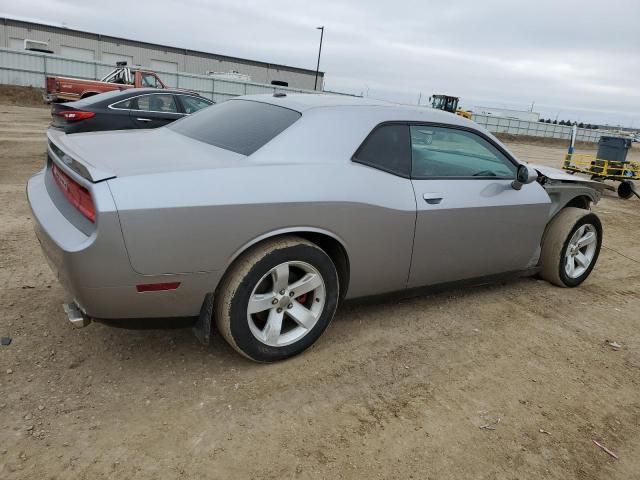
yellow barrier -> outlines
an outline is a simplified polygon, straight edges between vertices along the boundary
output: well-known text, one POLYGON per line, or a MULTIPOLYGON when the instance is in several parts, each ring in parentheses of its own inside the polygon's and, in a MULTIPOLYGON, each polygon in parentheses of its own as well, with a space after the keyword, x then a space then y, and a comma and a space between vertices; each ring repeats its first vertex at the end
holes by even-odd
POLYGON ((593 155, 587 154, 577 154, 567 154, 563 163, 563 169, 572 172, 584 173, 593 176, 618 180, 631 180, 640 178, 640 164, 633 162, 623 162, 600 159, 593 155))

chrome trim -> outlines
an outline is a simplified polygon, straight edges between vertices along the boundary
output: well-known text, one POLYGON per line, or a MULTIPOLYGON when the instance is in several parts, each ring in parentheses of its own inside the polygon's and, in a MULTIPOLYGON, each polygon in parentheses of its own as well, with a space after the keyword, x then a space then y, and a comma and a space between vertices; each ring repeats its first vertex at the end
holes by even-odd
POLYGON ((131 96, 126 99, 115 102, 107 106, 107 108, 114 110, 134 112, 141 112, 164 113, 178 115, 189 115, 179 112, 169 112, 150 110, 136 110, 128 108, 122 108, 114 107, 114 105, 144 96, 151 95, 177 95, 173 93, 161 92, 150 92, 148 93, 144 93, 137 95, 131 96))
POLYGON ((100 81, 104 82, 108 82, 108 79, 114 76, 115 76, 116 72, 120 70, 119 69, 115 69, 110 72, 110 73, 103 77, 100 81))

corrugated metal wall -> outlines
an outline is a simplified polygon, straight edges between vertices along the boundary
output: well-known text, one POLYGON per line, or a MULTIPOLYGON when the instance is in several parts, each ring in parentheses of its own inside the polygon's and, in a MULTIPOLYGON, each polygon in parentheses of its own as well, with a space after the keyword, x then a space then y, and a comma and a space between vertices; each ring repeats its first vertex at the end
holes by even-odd
MULTIPOLYGON (((46 54, 34 52, 17 51, 0 48, 0 84, 31 86, 41 88, 45 87, 45 76, 50 75, 65 76, 88 79, 101 79, 113 69, 113 65, 72 59, 46 54)), ((234 96, 249 94, 272 93, 283 91, 287 92, 316 93, 310 90, 281 87, 257 83, 215 79, 209 76, 169 72, 159 72, 160 77, 167 86, 193 90, 210 99, 219 102, 234 96)))
MULTIPOLYGON (((310 90, 314 89, 315 71, 211 54, 155 45, 151 44, 65 29, 46 25, 27 23, 0 17, 0 48, 16 48, 25 39, 48 42, 49 49, 59 56, 65 47, 86 50, 78 53, 77 59, 89 60, 87 50, 93 52, 93 60, 98 62, 109 61, 117 54, 132 58, 134 63, 150 68, 153 61, 175 64, 175 69, 171 68, 166 69, 182 72, 203 75, 209 71, 224 72, 236 71, 250 76, 254 83, 270 83, 273 79, 288 82, 290 87, 310 90)), ((322 71, 318 80, 318 89, 322 84, 322 71)))

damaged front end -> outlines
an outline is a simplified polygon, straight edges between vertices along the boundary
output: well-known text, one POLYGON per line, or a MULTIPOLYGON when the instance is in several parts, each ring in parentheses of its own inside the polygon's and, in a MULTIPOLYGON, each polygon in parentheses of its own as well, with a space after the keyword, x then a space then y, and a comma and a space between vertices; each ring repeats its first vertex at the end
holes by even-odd
POLYGON ((595 204, 599 201, 604 190, 613 190, 613 187, 607 185, 602 182, 595 181, 566 173, 561 170, 550 167, 530 164, 538 173, 538 181, 546 191, 552 202, 549 218, 552 218, 561 209, 568 206, 586 209, 590 209, 591 204, 595 204))

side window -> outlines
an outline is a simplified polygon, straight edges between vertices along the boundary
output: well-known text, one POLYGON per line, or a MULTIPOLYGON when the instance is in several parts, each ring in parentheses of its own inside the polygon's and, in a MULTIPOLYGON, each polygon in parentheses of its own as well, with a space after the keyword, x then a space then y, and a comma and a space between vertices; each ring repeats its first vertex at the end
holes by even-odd
POLYGON ((200 98, 185 95, 181 95, 180 98, 182 102, 184 109, 185 113, 190 114, 195 112, 212 104, 211 102, 200 98))
POLYGON ((365 140, 354 156, 354 161, 394 174, 409 178, 411 167, 411 155, 409 131, 409 127, 405 124, 392 124, 378 127, 373 130, 365 140))
POLYGON ((144 87, 156 88, 160 88, 160 86, 157 82, 157 77, 156 79, 155 75, 149 74, 142 74, 141 81, 141 86, 144 87))
POLYGON ((135 98, 130 107, 135 110, 155 112, 178 113, 178 110, 173 95, 167 94, 151 94, 149 95, 145 95, 135 98))
POLYGON ((412 125, 410 128, 411 134, 412 160, 412 178, 451 177, 486 177, 515 178, 517 167, 492 144, 480 136, 468 131, 422 125, 412 125))
POLYGON ((131 103, 132 103, 132 99, 128 99, 114 104, 112 106, 113 108, 122 109, 130 109, 132 108, 131 103))

